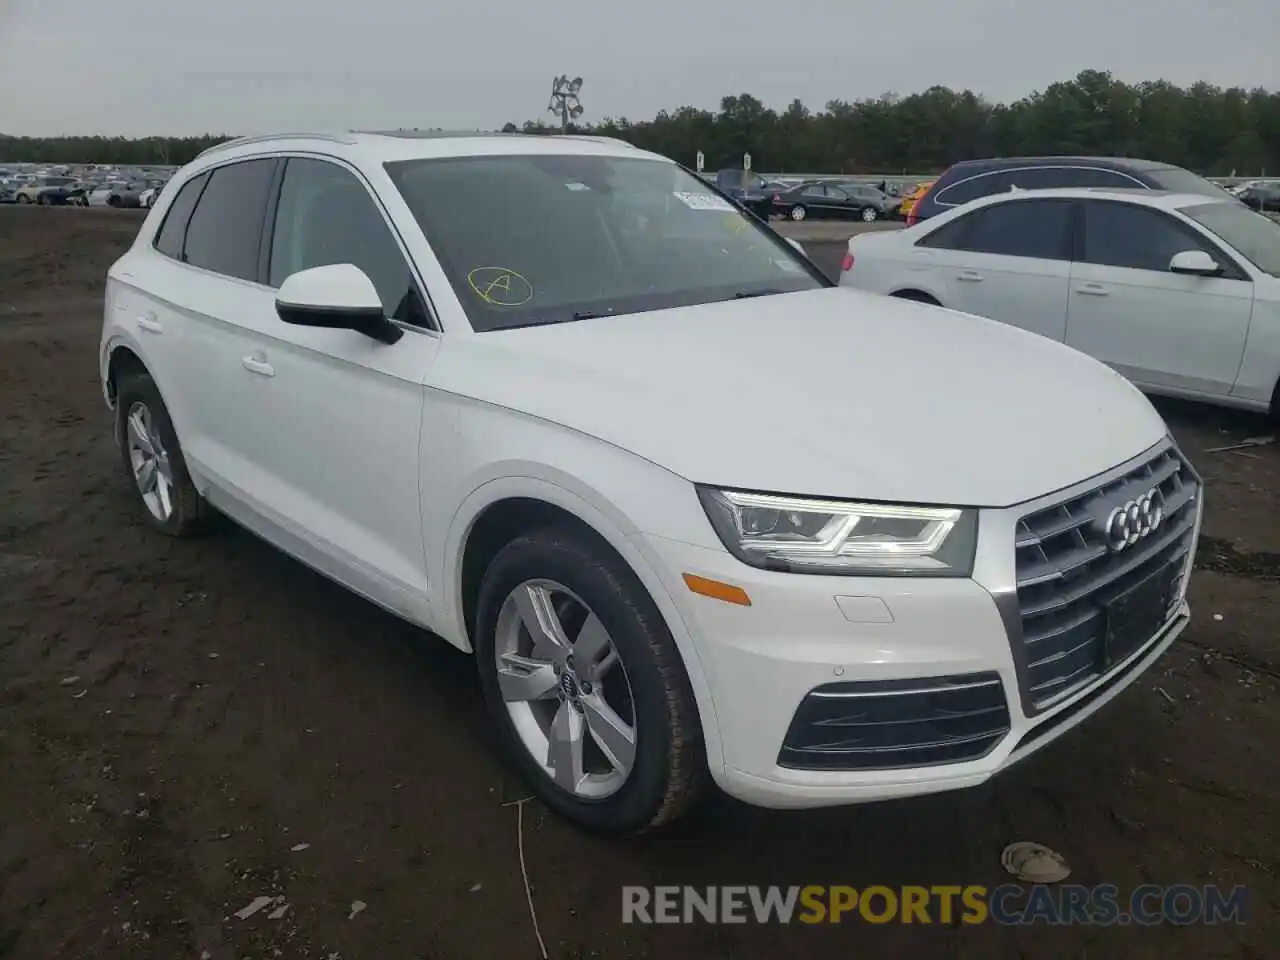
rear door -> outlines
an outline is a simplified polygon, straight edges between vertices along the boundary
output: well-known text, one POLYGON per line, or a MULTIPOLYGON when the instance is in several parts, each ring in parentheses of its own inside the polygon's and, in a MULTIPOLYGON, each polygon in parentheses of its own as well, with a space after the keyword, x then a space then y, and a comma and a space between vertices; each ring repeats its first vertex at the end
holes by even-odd
POLYGON ((1199 232, 1164 211, 1145 206, 1101 199, 1083 201, 1079 252, 1072 268, 1067 343, 1105 362, 1141 385, 1221 397, 1231 392, 1241 366, 1253 305, 1253 283, 1231 257, 1199 232), (1225 268, 1222 277, 1176 275, 1168 269, 1174 255, 1187 250, 1203 250, 1225 268))
POLYGON ((263 461, 273 446, 276 430, 271 420, 269 383, 249 373, 244 361, 259 349, 261 310, 273 302, 268 288, 260 282, 260 247, 268 197, 280 161, 268 157, 230 162, 209 171, 176 255, 151 287, 165 299, 158 311, 164 330, 162 337, 171 345, 180 388, 176 396, 182 411, 181 437, 185 455, 195 472, 218 491, 205 494, 221 507, 220 495, 253 500, 265 489, 263 461))
POLYGON ((984 206, 945 224, 917 242, 917 247, 930 253, 919 262, 928 262, 933 273, 940 274, 945 306, 1003 322, 1060 341, 1066 334, 1067 295, 1071 269, 1070 257, 1073 209, 1070 200, 1021 198, 984 206))

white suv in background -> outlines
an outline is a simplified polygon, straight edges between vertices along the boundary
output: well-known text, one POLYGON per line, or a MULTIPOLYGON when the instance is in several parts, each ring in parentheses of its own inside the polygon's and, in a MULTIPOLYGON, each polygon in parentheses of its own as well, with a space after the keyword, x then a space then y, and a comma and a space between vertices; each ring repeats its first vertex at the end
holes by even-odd
POLYGON ((1201 513, 1200 483, 1144 396, 1106 366, 1038 336, 926 306, 838 289, 790 245, 691 173, 662 158, 600 138, 496 136, 460 138, 357 134, 252 138, 214 147, 177 174, 108 278, 100 370, 125 470, 146 520, 171 536, 194 534, 221 512, 361 595, 476 655, 481 691, 517 762, 547 804, 586 829, 627 834, 672 819, 709 779, 752 804, 807 807, 904 796, 979 784, 1082 720, 1153 664, 1188 622, 1185 594, 1201 513))

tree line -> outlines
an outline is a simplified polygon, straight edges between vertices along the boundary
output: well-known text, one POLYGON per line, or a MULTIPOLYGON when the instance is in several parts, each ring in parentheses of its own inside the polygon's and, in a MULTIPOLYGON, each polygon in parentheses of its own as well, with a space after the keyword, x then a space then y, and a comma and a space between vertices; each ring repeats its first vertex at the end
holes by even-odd
MULTIPOLYGON (((700 150, 709 169, 741 165, 743 153, 751 153, 753 169, 773 172, 932 173, 958 160, 989 156, 1081 154, 1131 156, 1171 162, 1208 176, 1280 174, 1280 93, 1260 89, 1222 88, 1201 82, 1184 89, 1162 80, 1128 85, 1103 71, 1087 71, 1009 104, 994 104, 972 92, 938 86, 903 98, 893 93, 857 101, 832 100, 816 112, 797 99, 779 113, 747 93, 723 98, 718 112, 687 106, 640 122, 618 117, 570 127, 570 132, 617 137, 692 167, 700 150)), ((0 161, 85 162, 123 165, 182 164, 229 135, 207 135, 192 137, 0 137, 0 161)), ((504 125, 504 132, 556 133, 559 127, 534 120, 504 125)))

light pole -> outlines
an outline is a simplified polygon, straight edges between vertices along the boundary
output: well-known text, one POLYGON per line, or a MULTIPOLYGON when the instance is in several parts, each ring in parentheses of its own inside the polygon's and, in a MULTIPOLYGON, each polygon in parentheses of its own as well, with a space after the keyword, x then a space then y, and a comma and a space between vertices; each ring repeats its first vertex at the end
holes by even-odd
POLYGON ((562 133, 567 133, 570 120, 576 120, 584 112, 578 95, 584 81, 580 76, 570 81, 566 74, 554 78, 548 111, 560 119, 562 133))

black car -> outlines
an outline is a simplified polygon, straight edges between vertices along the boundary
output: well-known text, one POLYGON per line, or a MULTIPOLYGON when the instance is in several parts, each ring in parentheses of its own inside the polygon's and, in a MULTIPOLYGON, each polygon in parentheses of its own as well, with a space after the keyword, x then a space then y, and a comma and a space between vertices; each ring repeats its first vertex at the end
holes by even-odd
POLYGON ((1255 211, 1269 213, 1280 212, 1280 184, 1270 183, 1252 184, 1237 195, 1240 201, 1255 211))
POLYGON ((1160 162, 1139 159, 1095 157, 1021 157, 963 161, 950 166, 917 203, 908 219, 908 225, 982 197, 1015 189, 1041 189, 1075 187, 1146 189, 1201 194, 1219 199, 1231 196, 1225 189, 1183 168, 1160 162))
POLYGON ((768 190, 770 184, 762 177, 757 174, 740 169, 729 168, 718 171, 714 178, 715 185, 724 193, 741 206, 762 218, 767 220, 771 207, 772 194, 768 190))
POLYGON ((802 183, 774 195, 772 203, 773 213, 786 216, 793 220, 818 219, 853 219, 870 222, 891 216, 898 205, 898 201, 870 185, 844 182, 815 180, 802 183))

